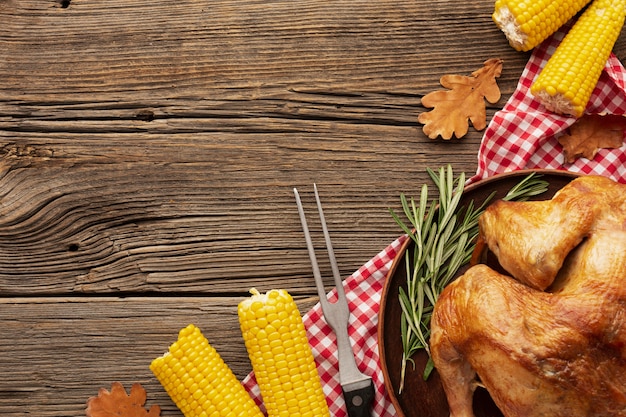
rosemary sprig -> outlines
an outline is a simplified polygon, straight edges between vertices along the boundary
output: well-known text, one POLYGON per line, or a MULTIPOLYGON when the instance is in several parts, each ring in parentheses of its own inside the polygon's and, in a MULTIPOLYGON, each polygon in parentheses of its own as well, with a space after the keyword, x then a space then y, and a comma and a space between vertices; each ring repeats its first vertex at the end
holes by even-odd
MULTIPOLYGON (((444 288, 452 280, 459 269, 470 261, 478 232, 478 219, 495 194, 490 194, 479 207, 474 208, 474 202, 470 201, 466 207, 459 207, 465 184, 465 174, 461 173, 455 180, 451 164, 446 168, 442 167, 436 172, 427 168, 428 173, 438 190, 438 198, 430 199, 428 186, 424 184, 421 189, 419 203, 401 194, 400 198, 404 214, 408 220, 408 225, 392 209, 390 212, 395 221, 414 242, 412 253, 406 253, 405 264, 407 279, 406 288, 399 288, 399 300, 402 311, 400 324, 403 353, 401 370, 400 393, 403 389, 407 366, 409 362, 415 366, 412 356, 423 348, 430 356, 423 375, 425 381, 433 369, 429 346, 430 324, 433 307, 444 288)), ((547 182, 539 179, 539 175, 532 173, 523 179, 504 196, 504 200, 525 200, 547 191, 547 182)))

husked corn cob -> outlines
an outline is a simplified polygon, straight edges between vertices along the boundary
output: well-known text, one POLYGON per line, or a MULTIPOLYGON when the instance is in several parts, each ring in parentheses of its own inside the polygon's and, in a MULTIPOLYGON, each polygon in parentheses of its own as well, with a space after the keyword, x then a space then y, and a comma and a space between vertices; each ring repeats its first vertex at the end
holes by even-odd
POLYGON ((556 31, 584 7, 591 0, 496 0, 494 13, 492 17, 497 26, 503 31, 512 47, 519 51, 528 51, 536 46, 556 31))
POLYGON ((581 118, 608 58, 624 24, 626 9, 626 0, 595 0, 579 18, 553 54, 531 87, 531 92, 548 110, 581 118))
POLYGON ((171 345, 167 353, 151 362, 150 368, 161 384, 185 417, 228 417, 232 416, 253 417, 263 417, 263 414, 226 364, 196 326, 190 324, 179 332, 178 340, 171 345))
POLYGON ((238 312, 242 334, 262 397, 269 417, 320 417, 329 416, 329 411, 301 316, 295 302, 286 290, 272 290, 265 294, 260 294, 253 288, 251 297, 241 302, 238 307, 238 312))

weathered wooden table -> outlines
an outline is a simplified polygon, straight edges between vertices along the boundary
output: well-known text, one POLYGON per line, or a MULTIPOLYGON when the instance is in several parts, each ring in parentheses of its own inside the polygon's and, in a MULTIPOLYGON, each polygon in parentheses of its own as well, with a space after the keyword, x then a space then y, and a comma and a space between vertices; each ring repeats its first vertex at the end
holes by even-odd
MULTIPOLYGON (((425 137, 417 120, 422 95, 439 88, 438 79, 446 73, 469 75, 491 57, 503 58, 502 100, 488 109, 488 119, 510 97, 529 55, 512 50, 491 20, 492 0, 355 1, 101 0, 0 0, 0 416, 83 416, 86 400, 115 381, 143 384, 148 393, 148 404, 161 404, 163 417, 180 415, 147 367, 152 359, 162 354, 183 326, 195 322, 241 379, 251 370, 238 328, 236 306, 249 289, 287 288, 298 299, 303 312, 316 303, 316 293, 291 188, 298 186, 313 219, 312 183, 319 186, 342 274, 348 276, 400 234, 387 209, 399 207, 399 193, 415 194, 428 177, 425 170, 451 163, 456 171, 474 174, 481 133, 473 130, 462 140, 434 141, 425 137)), ((626 36, 622 35, 614 50, 620 59, 626 58, 626 36)), ((329 264, 322 262, 322 272, 330 278, 329 264)))

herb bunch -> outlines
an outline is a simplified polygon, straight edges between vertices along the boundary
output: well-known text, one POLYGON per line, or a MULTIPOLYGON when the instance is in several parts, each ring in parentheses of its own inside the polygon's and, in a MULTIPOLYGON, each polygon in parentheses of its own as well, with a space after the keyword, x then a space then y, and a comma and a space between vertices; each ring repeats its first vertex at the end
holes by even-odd
MULTIPOLYGON (((465 173, 461 174, 455 179, 451 165, 440 168, 437 173, 427 167, 427 171, 438 191, 438 198, 430 199, 428 186, 424 184, 421 189, 419 202, 402 194, 400 198, 404 214, 408 220, 408 225, 392 209, 390 212, 395 221, 414 242, 413 250, 405 255, 405 264, 407 279, 406 288, 399 288, 399 300, 402 311, 400 322, 403 352, 399 391, 402 392, 408 363, 415 365, 412 356, 423 348, 430 356, 423 375, 425 381, 433 370, 429 346, 430 324, 433 308, 441 292, 453 279, 460 268, 468 263, 474 250, 478 233, 478 219, 495 195, 495 191, 486 198, 479 207, 474 207, 474 202, 470 201, 466 207, 459 207, 465 184, 465 173)), ((504 200, 525 200, 547 191, 547 182, 539 179, 534 172, 524 178, 503 197, 504 200)))

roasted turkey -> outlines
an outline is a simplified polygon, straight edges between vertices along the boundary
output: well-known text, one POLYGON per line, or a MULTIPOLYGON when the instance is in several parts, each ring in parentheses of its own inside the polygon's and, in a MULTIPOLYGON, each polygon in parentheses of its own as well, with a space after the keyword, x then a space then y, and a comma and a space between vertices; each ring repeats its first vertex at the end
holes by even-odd
POLYGON ((548 201, 518 202, 498 202, 491 205, 480 218, 480 234, 507 273, 501 273, 483 264, 475 265, 445 289, 436 303, 431 324, 431 354, 445 391, 452 417, 471 417, 473 393, 477 386, 484 386, 505 417, 531 417, 626 416, 626 186, 603 177, 585 176, 572 181, 548 201))

